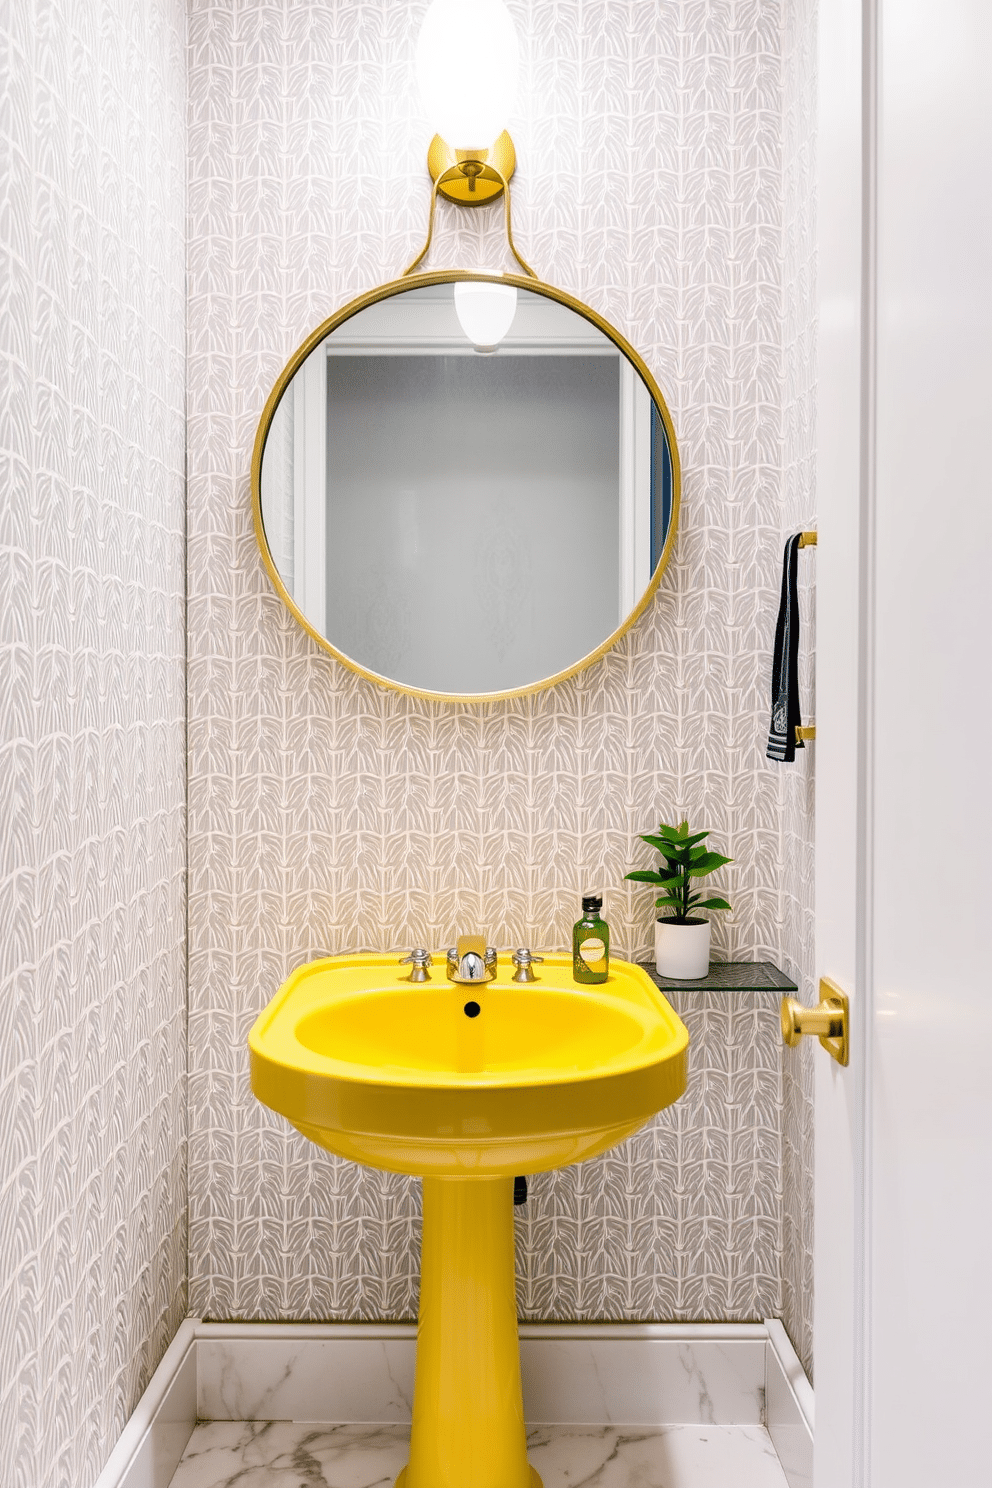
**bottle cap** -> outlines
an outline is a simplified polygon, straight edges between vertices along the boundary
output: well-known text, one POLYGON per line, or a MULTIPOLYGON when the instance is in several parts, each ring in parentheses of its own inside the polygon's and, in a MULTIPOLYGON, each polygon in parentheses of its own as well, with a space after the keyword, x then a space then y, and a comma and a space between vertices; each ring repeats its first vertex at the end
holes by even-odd
POLYGON ((584 894, 582 897, 582 909, 586 912, 593 912, 598 911, 602 908, 603 902, 602 894, 584 894))

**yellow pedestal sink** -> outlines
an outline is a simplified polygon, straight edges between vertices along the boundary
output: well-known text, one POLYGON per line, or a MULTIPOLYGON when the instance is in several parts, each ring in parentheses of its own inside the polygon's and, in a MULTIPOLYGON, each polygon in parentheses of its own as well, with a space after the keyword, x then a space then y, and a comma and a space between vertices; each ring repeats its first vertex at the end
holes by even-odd
POLYGON ((589 1158, 629 1136, 686 1089, 688 1033, 644 970, 614 959, 607 983, 587 988, 573 982, 571 957, 547 955, 536 982, 513 983, 509 959, 499 958, 497 980, 470 987, 445 981, 443 953, 430 983, 414 985, 394 957, 368 955, 339 957, 308 963, 290 977, 254 1024, 249 1036, 252 1088, 257 1097, 323 1148, 358 1162, 424 1178, 421 1295, 410 1459, 397 1488, 528 1488, 538 1481, 526 1458, 514 1285, 513 1178, 589 1158))

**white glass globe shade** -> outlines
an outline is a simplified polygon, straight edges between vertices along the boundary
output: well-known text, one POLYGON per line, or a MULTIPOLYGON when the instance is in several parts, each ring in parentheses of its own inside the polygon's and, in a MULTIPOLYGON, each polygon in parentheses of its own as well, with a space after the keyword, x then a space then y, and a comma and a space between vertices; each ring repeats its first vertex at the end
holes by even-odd
POLYGON ((517 292, 515 287, 481 282, 456 282, 454 288, 454 304, 459 321, 466 336, 476 347, 493 348, 503 339, 511 327, 517 307, 517 292))
POLYGON ((433 0, 423 22, 416 49, 416 70, 422 101, 435 131, 454 149, 490 148, 505 126, 515 102, 519 62, 518 40, 513 20, 502 0, 433 0))

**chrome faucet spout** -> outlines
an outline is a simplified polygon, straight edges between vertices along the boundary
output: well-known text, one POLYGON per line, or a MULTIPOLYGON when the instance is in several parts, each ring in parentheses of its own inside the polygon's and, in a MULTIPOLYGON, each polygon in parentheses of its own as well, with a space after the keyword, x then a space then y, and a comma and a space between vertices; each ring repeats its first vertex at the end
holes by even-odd
POLYGON ((493 981, 496 976, 497 951, 493 947, 487 946, 483 937, 475 936, 460 936, 456 946, 448 949, 446 974, 449 980, 461 985, 471 985, 493 981))

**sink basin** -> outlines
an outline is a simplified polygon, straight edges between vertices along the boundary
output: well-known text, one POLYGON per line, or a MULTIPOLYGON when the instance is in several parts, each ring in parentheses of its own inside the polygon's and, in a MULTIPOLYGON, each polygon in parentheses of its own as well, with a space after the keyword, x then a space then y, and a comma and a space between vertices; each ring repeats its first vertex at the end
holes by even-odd
POLYGON ((447 982, 442 952, 429 983, 413 984, 394 956, 348 956, 316 961, 293 972, 248 1034, 253 1093, 315 1143, 348 1159, 423 1178, 423 1226, 418 1337, 410 1458, 395 1488, 541 1488, 527 1461, 515 1305, 513 1178, 589 1158, 631 1134, 684 1091, 687 1074, 688 1032, 645 971, 614 959, 607 982, 590 988, 573 982, 571 957, 547 955, 535 983, 513 983, 510 958, 499 958, 496 981, 468 986, 447 982))
POLYGON ((615 959, 607 983, 587 988, 573 982, 571 957, 547 955, 536 983, 514 984, 509 958, 499 958, 497 981, 472 988, 445 981, 443 956, 436 957, 433 982, 413 985, 394 957, 372 955, 323 959, 298 968, 261 1015, 249 1034, 252 1088, 259 1099, 291 1121, 307 1138, 339 1155, 379 1168, 423 1176, 509 1176, 555 1168, 595 1155, 629 1135, 683 1092, 686 1080, 688 1035, 681 1022, 643 969, 615 959), (480 1012, 471 1018, 463 1008, 474 1001, 480 1012))

